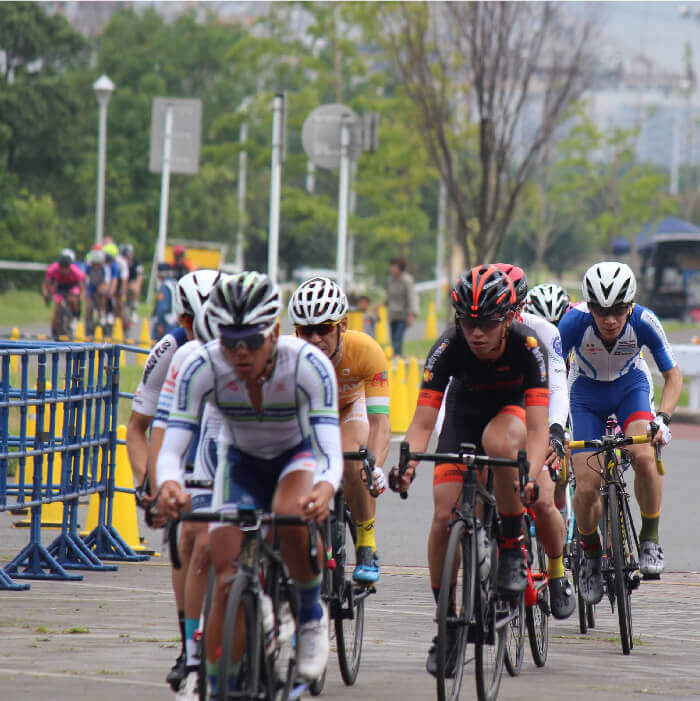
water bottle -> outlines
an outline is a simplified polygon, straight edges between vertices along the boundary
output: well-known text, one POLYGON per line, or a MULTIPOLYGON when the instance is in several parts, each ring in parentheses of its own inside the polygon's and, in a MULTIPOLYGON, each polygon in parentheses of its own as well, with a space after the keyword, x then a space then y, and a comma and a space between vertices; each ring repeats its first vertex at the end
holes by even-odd
POLYGON ((263 593, 261 599, 261 608, 263 629, 265 638, 265 648, 268 654, 270 654, 274 651, 276 643, 275 638, 275 622, 272 601, 269 595, 263 593))

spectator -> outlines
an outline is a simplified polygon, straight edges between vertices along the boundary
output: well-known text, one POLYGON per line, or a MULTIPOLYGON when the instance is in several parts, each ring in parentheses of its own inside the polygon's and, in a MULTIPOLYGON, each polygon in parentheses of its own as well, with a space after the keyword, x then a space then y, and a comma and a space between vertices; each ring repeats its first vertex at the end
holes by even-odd
POLYGON ((184 246, 180 245, 177 245, 172 248, 173 254, 173 260, 172 267, 175 279, 178 280, 184 275, 195 270, 196 268, 192 262, 186 258, 186 250, 184 246))
POLYGON ((162 262, 158 264, 157 274, 159 287, 157 292, 156 303, 153 312, 154 320, 152 328, 152 340, 158 341, 178 325, 178 319, 175 307, 175 297, 177 284, 173 272, 173 267, 168 262, 162 262))
POLYGON ((410 274, 405 272, 406 260, 401 257, 395 257, 390 260, 390 274, 387 286, 386 302, 391 335, 391 339, 394 355, 402 356, 404 335, 407 327, 412 325, 415 319, 417 308, 417 303, 414 288, 414 281, 410 274))
POLYGON ((370 308, 370 298, 364 294, 357 297, 355 304, 357 311, 363 312, 363 326, 362 330, 373 338, 375 337, 375 329, 378 318, 372 311, 370 308))

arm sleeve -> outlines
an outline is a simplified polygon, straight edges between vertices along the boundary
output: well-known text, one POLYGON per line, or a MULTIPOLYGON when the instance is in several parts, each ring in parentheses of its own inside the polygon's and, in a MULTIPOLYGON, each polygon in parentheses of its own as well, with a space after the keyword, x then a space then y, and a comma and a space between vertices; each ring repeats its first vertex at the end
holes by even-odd
POLYGON ((650 350, 652 354, 660 372, 666 372, 674 367, 676 363, 674 356, 664 330, 657 316, 650 309, 644 309, 641 315, 641 323, 639 327, 639 341, 641 345, 646 345, 650 350))
POLYGON ((525 406, 548 406, 549 400, 549 380, 547 364, 547 354, 540 339, 536 336, 528 336, 524 341, 526 363, 525 378, 525 406))
POLYGON ((312 441, 313 448, 317 463, 314 482, 327 481, 337 490, 341 480, 343 467, 342 448, 338 418, 338 389, 335 371, 327 357, 308 343, 300 352, 297 370, 297 392, 300 408, 300 419, 312 441))
POLYGON ((418 399, 418 406, 428 406, 440 410, 443 395, 452 375, 451 362, 452 351, 456 341, 453 335, 446 333, 438 339, 429 352, 424 365, 423 379, 418 399))
POLYGON ((152 349, 148 356, 141 380, 136 390, 132 405, 133 410, 144 415, 152 417, 156 414, 160 392, 164 383, 170 361, 177 347, 176 339, 170 334, 166 334, 152 349))
POLYGON ((173 394, 173 399, 163 442, 156 465, 158 488, 168 479, 181 482, 185 464, 192 442, 197 436, 201 411, 213 387, 214 381, 213 371, 204 351, 199 351, 188 356, 177 377, 173 394))
POLYGON ((390 389, 388 375, 388 364, 384 353, 380 345, 370 337, 363 353, 364 366, 363 371, 365 378, 364 385, 367 410, 367 414, 389 414, 390 394, 390 389))

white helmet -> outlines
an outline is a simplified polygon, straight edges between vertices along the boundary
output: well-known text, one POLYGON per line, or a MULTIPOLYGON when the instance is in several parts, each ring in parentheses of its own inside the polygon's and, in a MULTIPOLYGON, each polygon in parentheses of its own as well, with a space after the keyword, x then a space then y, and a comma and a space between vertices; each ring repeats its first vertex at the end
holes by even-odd
POLYGON ((206 315, 211 331, 218 336, 220 326, 254 326, 269 327, 274 324, 281 310, 281 296, 279 287, 265 274, 254 272, 243 272, 223 278, 214 288, 208 302, 206 315))
POLYGON ((627 264, 616 262, 601 262, 592 266, 586 271, 582 283, 582 289, 584 300, 588 303, 593 303, 605 308, 611 307, 617 304, 633 302, 636 291, 636 280, 634 274, 627 264))
POLYGON ((568 309, 571 300, 569 295, 564 288, 558 285, 550 283, 543 283, 535 286, 527 293, 525 310, 545 319, 553 324, 557 325, 568 309))
POLYGON ((289 318, 296 325, 311 325, 328 322, 336 322, 342 319, 348 312, 348 300, 341 288, 332 280, 326 277, 314 277, 305 281, 296 289, 291 298, 288 307, 289 318))
MULTIPOLYGON (((216 337, 216 331, 212 324, 212 320, 211 307, 208 298, 202 305, 195 315, 193 326, 194 338, 202 344, 207 343, 216 337)), ((232 276, 222 272, 219 281, 222 283, 232 276)))
POLYGON ((206 269, 187 273, 178 280, 175 298, 175 311, 178 317, 182 315, 186 315, 194 317, 210 294, 214 286, 219 279, 221 275, 220 271, 206 269))

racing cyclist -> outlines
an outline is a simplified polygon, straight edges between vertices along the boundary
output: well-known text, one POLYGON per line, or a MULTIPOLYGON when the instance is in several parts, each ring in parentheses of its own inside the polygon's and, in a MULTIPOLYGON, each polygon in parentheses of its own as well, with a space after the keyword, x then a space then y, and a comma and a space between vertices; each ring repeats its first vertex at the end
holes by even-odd
MULTIPOLYGON (((391 438, 389 415, 390 398, 387 361, 381 346, 365 332, 348 330, 348 300, 341 288, 332 280, 326 277, 313 277, 302 283, 293 293, 288 306, 289 319, 294 323, 297 336, 308 341, 324 352, 334 366, 339 388, 339 416, 343 451, 356 451, 364 444, 375 458, 373 493, 378 494, 385 490, 386 482, 382 467, 388 454, 391 438)), ((375 535, 376 503, 361 478, 361 463, 347 461, 344 466, 343 485, 344 493, 357 527, 356 564, 353 574, 354 581, 365 585, 374 583, 381 577, 375 535)))
POLYGON ((539 495, 537 501, 532 505, 537 533, 546 551, 548 559, 548 573, 551 611, 555 618, 564 619, 572 614, 576 605, 573 588, 566 576, 563 561, 563 549, 566 538, 564 521, 561 513, 555 504, 555 484, 549 475, 549 465, 553 467, 564 456, 565 430, 568 418, 569 408, 566 365, 562 353, 561 339, 556 327, 548 321, 523 310, 528 289, 526 274, 520 267, 496 262, 496 267, 506 274, 514 285, 516 298, 514 308, 516 319, 534 330, 547 354, 549 383, 549 421, 550 449, 546 466, 538 477, 539 495))
POLYGON ((531 288, 527 293, 524 310, 542 318, 557 326, 564 315, 571 307, 571 299, 567 291, 562 287, 553 283, 542 283, 531 288))
POLYGON ((60 335, 67 333, 69 329, 60 328, 59 310, 61 303, 65 300, 74 320, 71 324, 72 327, 80 317, 80 301, 85 295, 85 274, 75 262, 75 255, 71 249, 64 248, 60 253, 56 261, 48 266, 43 286, 43 295, 48 305, 53 298, 54 308, 51 323, 51 330, 54 340, 58 340, 60 335))
MULTIPOLYGON (((540 481, 549 441, 547 357, 533 330, 514 320, 515 290, 508 276, 493 265, 482 265, 463 273, 450 294, 456 314, 455 325, 441 335, 427 356, 417 408, 406 435, 411 451, 425 451, 432 434, 445 389, 449 383, 445 407, 445 421, 438 438, 437 452, 457 452, 460 443, 469 442, 490 456, 515 459, 519 450, 526 448, 530 463, 530 482, 540 481)), ((500 468, 493 471, 494 491, 502 525, 501 553, 498 570, 498 589, 510 595, 522 592, 527 586, 527 569, 521 548, 523 504, 513 485, 518 476, 516 468, 500 468)), ((432 591, 437 602, 453 510, 462 489, 462 465, 436 464, 433 479, 434 510, 428 545, 429 569, 432 591)), ((396 484, 396 473, 392 471, 392 487, 405 493, 414 477, 416 463, 410 463, 400 484, 396 484)), ((429 673, 437 674, 437 645, 435 639, 426 664, 429 673)), ((455 633, 448 628, 448 649, 454 649, 455 633)), ((454 674, 455 657, 452 653, 448 673, 454 674)), ((533 496, 532 484, 526 488, 529 499, 533 496)))
MULTIPOLYGON (((215 403, 223 417, 213 503, 218 512, 235 511, 237 503, 247 503, 265 510, 320 520, 328 516, 328 504, 339 484, 342 471, 342 454, 338 424, 337 383, 331 362, 315 346, 292 336, 279 337, 280 290, 267 275, 245 271, 216 286, 208 303, 212 329, 217 337, 187 358, 178 374, 171 411, 157 466, 159 489, 158 508, 175 517, 189 499, 181 484, 182 469, 206 402, 215 403)), ((300 593, 300 627, 296 638, 298 671, 303 678, 314 680, 324 672, 328 655, 328 611, 320 596, 321 574, 314 574, 308 556, 308 535, 304 527, 282 528, 282 554, 300 593)), ((220 684, 234 689, 242 651, 234 650, 233 674, 228 680, 218 680, 218 666, 226 596, 242 540, 241 530, 233 525, 218 524, 210 526, 210 557, 216 573, 215 593, 206 628, 206 653, 211 695, 215 696, 220 684)))
MULTIPOLYGON (((572 432, 575 440, 593 440, 603 435, 607 417, 614 413, 624 433, 631 435, 647 433, 650 420, 659 428, 649 444, 628 446, 635 474, 634 487, 642 518, 640 535, 640 570, 644 576, 658 578, 663 570, 663 551, 659 544, 658 529, 662 497, 662 480, 656 469, 653 446, 661 447, 669 442, 671 435, 668 425, 682 390, 682 377, 661 324, 653 311, 634 303, 636 279, 628 265, 617 262, 601 262, 590 267, 584 275, 582 289, 585 303, 575 307, 559 323, 564 354, 573 350, 569 379, 572 432), (649 381, 640 363, 641 346, 648 346, 665 380, 658 412, 652 413, 649 381)), ((576 481, 574 509, 585 557, 580 577, 581 594, 588 603, 597 603, 603 596, 601 569, 602 547, 598 531, 601 508, 600 492, 601 478, 598 472, 590 469, 587 462, 592 453, 582 450, 573 453, 573 465, 576 481)))

